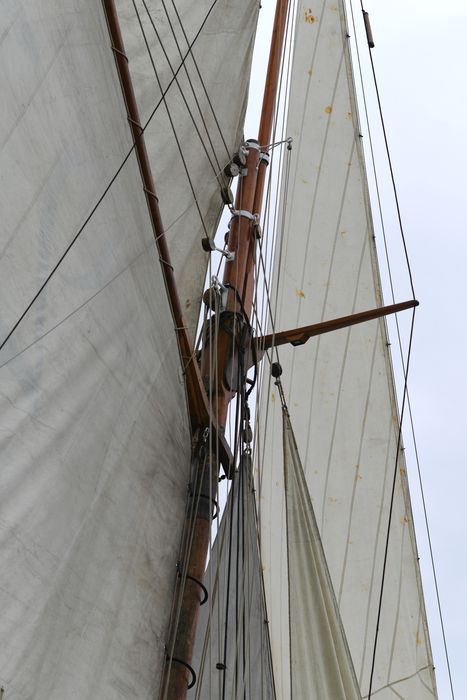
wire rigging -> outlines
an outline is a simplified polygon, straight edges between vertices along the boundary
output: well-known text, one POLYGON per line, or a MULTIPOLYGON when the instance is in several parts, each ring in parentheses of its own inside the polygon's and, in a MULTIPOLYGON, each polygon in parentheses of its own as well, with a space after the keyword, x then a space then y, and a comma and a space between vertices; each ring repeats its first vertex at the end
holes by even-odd
POLYGON ((181 62, 160 98, 150 114, 145 124, 141 127, 140 132, 125 156, 114 174, 111 178, 83 223, 50 272, 47 276, 44 281, 11 328, 0 344, 0 351, 1 351, 46 287, 66 257, 85 229, 97 210, 130 157, 163 101, 168 92, 191 52, 218 0, 213 1, 181 62))
MULTIPOLYGON (((415 293, 411 268, 408 253, 401 212, 393 168, 392 159, 390 153, 385 122, 383 115, 378 83, 377 81, 373 57, 370 47, 368 48, 369 56, 377 101, 385 147, 390 173, 398 220, 407 266, 413 298, 415 299, 415 293)), ((363 2, 364 1, 360 0, 362 13, 364 13, 363 2)))
MULTIPOLYGON (((438 610, 451 695, 454 700, 454 693, 452 677, 439 589, 425 498, 420 463, 409 391, 407 386, 407 406, 417 469, 425 525, 438 610)), ((388 246, 379 185, 377 175, 373 141, 371 133, 367 99, 364 85, 361 60, 358 42, 355 40, 355 45, 365 116, 369 137, 370 153, 380 220, 391 295, 393 302, 395 301, 395 295, 393 277, 390 263, 388 246)), ((389 150, 387 135, 373 57, 369 45, 369 55, 379 114, 388 162, 398 221, 413 297, 415 298, 414 286, 406 242, 394 173, 389 150)), ((396 314, 395 321, 401 362, 404 363, 400 325, 396 314)), ((354 34, 356 35, 355 19, 352 1, 350 7, 354 34)), ((361 10, 364 14, 363 2, 360 0, 361 10)))
MULTIPOLYGON (((199 79, 214 120, 226 152, 227 157, 232 156, 225 139, 218 119, 211 100, 194 54, 192 52, 192 59, 199 79)), ((166 6, 165 0, 161 0, 164 9, 174 37, 180 57, 182 57, 182 51, 166 6)), ((187 68, 185 65, 185 71, 198 108, 209 139, 210 137, 203 115, 202 111, 198 102, 194 88, 187 68)), ((188 38, 181 18, 174 0, 171 0, 175 13, 187 45, 189 45, 188 38)), ((210 143, 214 153, 214 148, 210 139, 210 143)))
MULTIPOLYGON (((181 144, 176 131, 175 126, 167 101, 164 96, 164 104, 182 162, 195 203, 205 235, 208 236, 208 231, 203 216, 189 171, 181 144)), ((135 11, 141 31, 160 91, 163 93, 162 86, 149 44, 135 0, 132 0, 135 11)), ((185 100, 185 103, 200 138, 202 140, 193 117, 185 100)), ((145 0, 142 0, 149 16, 150 16, 145 0)), ((178 81, 176 81, 178 87, 180 87, 178 81)), ((153 24, 155 30, 157 35, 157 31, 153 24)), ((166 49, 163 48, 164 54, 166 49)), ((212 167, 211 161, 209 161, 212 167)))
MULTIPOLYGON (((175 78, 175 82, 179 90, 181 96, 204 151, 206 157, 211 167, 216 175, 220 170, 220 164, 218 159, 204 118, 193 86, 187 69, 186 62, 184 64, 184 69, 188 79, 197 106, 200 113, 201 118, 216 164, 212 162, 211 155, 205 144, 204 139, 200 132, 195 118, 191 110, 181 85, 178 79, 175 75, 175 72, 159 32, 158 31, 147 4, 146 0, 141 0, 145 10, 168 65, 170 70, 175 78)), ((151 50, 145 36, 146 46, 157 78, 160 90, 162 91, 162 87, 159 80, 151 50)), ((169 23, 178 49, 177 40, 169 17, 168 16, 169 23)), ((177 139, 177 144, 181 155, 183 154, 177 139)), ((144 36, 144 30, 140 24, 143 34, 144 36)), ((173 130, 175 135, 175 129, 172 123, 173 130)), ((182 56, 180 49, 179 50, 180 56, 182 56)), ((168 106, 166 104, 168 113, 169 111, 168 106)), ((133 0, 133 4, 135 5, 135 0, 133 0)))
POLYGON ((389 549, 389 545, 391 530, 392 517, 400 455, 402 448, 402 428, 407 398, 407 381, 411 355, 415 316, 415 308, 412 313, 412 317, 408 347, 407 360, 404 371, 404 385, 400 417, 399 421, 395 462, 394 466, 387 527, 386 533, 383 564, 378 602, 378 607, 370 675, 369 685, 368 700, 370 700, 372 693, 374 673, 375 669, 377 645, 382 609, 382 605, 389 549))

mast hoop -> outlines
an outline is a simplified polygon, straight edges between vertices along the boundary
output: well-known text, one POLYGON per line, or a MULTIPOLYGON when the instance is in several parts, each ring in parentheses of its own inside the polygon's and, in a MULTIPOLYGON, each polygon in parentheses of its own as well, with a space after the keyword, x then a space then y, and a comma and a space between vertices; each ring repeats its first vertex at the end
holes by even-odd
MULTIPOLYGON (((159 201, 159 199, 155 192, 145 186, 144 185, 143 190, 147 195, 151 197, 158 203, 159 201)), ((162 234, 165 235, 165 234, 166 233, 162 234)))
POLYGON ((195 684, 197 679, 196 674, 193 668, 186 662, 176 657, 167 654, 165 659, 171 663, 175 662, 182 665, 189 670, 192 677, 190 681, 187 686, 187 689, 191 689, 195 684))
MULTIPOLYGON (((210 501, 214 508, 214 512, 212 516, 212 520, 218 519, 220 512, 220 507, 217 501, 213 498, 206 494, 201 493, 197 494, 197 498, 206 500, 210 501)), ((196 495, 191 488, 189 494, 192 499, 196 495)))
POLYGON ((244 210, 237 210, 233 209, 231 210, 232 218, 237 217, 242 217, 246 218, 251 221, 256 222, 257 218, 257 216, 248 211, 244 210))
POLYGON ((256 139, 251 139, 247 141, 246 140, 245 144, 245 148, 250 149, 254 149, 260 152, 261 148, 261 147, 259 143, 256 139))
MULTIPOLYGON (((186 573, 185 577, 186 581, 188 579, 194 582, 195 583, 202 589, 204 596, 200 602, 200 606, 204 605, 207 601, 209 597, 209 595, 207 589, 202 582, 198 579, 186 573)), ((182 574, 180 570, 179 572, 179 578, 183 577, 182 576, 182 574)))
POLYGON ((114 53, 118 54, 124 58, 127 63, 129 63, 129 61, 128 57, 125 52, 117 48, 115 45, 111 44, 111 49, 114 53))

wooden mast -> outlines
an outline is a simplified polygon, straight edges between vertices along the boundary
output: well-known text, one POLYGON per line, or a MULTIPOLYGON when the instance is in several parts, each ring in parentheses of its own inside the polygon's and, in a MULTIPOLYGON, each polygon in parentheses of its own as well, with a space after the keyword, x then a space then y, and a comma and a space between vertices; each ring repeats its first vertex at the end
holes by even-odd
MULTIPOLYGON (((245 171, 238 184, 234 215, 231 222, 227 251, 233 253, 233 260, 226 262, 223 280, 223 284, 228 290, 225 312, 249 317, 252 309, 254 278, 254 251, 256 243, 254 224, 260 214, 265 175, 266 162, 261 155, 262 146, 266 152, 271 137, 289 0, 277 0, 258 140, 249 142, 245 171)), ((186 531, 192 533, 193 546, 188 554, 188 561, 181 564, 186 573, 177 628, 173 632, 173 652, 167 663, 168 674, 162 695, 165 700, 184 700, 188 686, 193 679, 189 667, 191 663, 200 603, 203 593, 198 581, 202 580, 209 546, 212 512, 211 507, 205 508, 205 498, 193 519, 187 518, 186 531)), ((227 384, 225 378, 227 365, 231 361, 235 362, 236 349, 230 332, 220 324, 216 347, 217 367, 211 369, 209 346, 203 349, 201 371, 205 386, 213 386, 211 399, 220 431, 225 427, 230 402, 235 395, 235 390, 227 384)), ((194 480, 196 486, 204 496, 216 492, 219 472, 216 456, 212 453, 202 471, 194 480)))

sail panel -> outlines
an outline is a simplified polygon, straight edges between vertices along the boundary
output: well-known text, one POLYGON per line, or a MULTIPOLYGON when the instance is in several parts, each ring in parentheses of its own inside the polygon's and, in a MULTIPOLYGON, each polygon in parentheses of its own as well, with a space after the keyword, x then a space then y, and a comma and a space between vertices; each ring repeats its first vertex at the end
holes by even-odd
MULTIPOLYGON (((152 698, 157 695, 162 667, 190 465, 190 434, 177 343, 136 158, 132 155, 42 292, 0 353, 1 522, 2 562, 0 591, 2 639, 0 681, 9 699, 62 700, 69 697, 152 698)), ((0 168, 2 182, 0 197, 4 225, 1 231, 0 296, 2 300, 1 339, 7 335, 84 223, 132 145, 105 20, 99 4, 83 0, 66 3, 49 0, 39 3, 6 3, 0 48, 2 105, 0 168)))
MULTIPOLYGON (((398 454, 398 419, 384 321, 375 321, 311 339, 303 347, 279 349, 284 389, 339 608, 362 696, 368 694, 393 480, 396 476, 381 618, 375 658, 373 692, 383 699, 395 696, 392 687, 402 698, 433 698, 436 694, 403 454, 398 454)), ((372 308, 382 303, 348 49, 342 3, 325 2, 313 12, 304 2, 298 5, 287 135, 293 137, 289 182, 284 182, 282 208, 285 223, 282 242, 277 243, 272 299, 276 299, 275 328, 280 331, 372 308)), ((287 558, 280 433, 281 410, 276 392, 269 390, 263 394, 260 419, 266 436, 260 437, 262 470, 259 475, 259 500, 266 595, 271 617, 271 633, 276 684, 280 697, 289 698, 290 676, 289 663, 281 649, 289 647, 289 610, 283 599, 287 588, 287 558)))
POLYGON ((191 335, 195 335, 207 261, 207 257, 201 246, 202 236, 214 237, 223 206, 219 188, 227 184, 222 170, 238 149, 241 141, 258 8, 258 0, 245 0, 233 3, 229 0, 219 0, 213 5, 212 0, 181 0, 164 3, 136 0, 135 4, 120 0, 117 5, 132 78, 143 125, 151 118, 145 136, 160 207, 183 308, 191 335), (163 97, 163 103, 151 119, 155 106, 163 97), (191 45, 201 29, 192 49, 191 45))
POLYGON ((289 416, 283 411, 283 422, 284 478, 286 493, 287 551, 289 600, 290 660, 291 697, 304 698, 320 700, 361 700, 360 693, 327 566, 314 513, 289 416))
POLYGON ((213 545, 204 581, 209 591, 209 599, 200 611, 193 663, 197 678, 196 692, 200 700, 223 697, 241 700, 246 697, 258 700, 276 700, 272 670, 269 637, 258 543, 258 532, 250 460, 244 458, 243 465, 235 475, 217 535, 213 545))

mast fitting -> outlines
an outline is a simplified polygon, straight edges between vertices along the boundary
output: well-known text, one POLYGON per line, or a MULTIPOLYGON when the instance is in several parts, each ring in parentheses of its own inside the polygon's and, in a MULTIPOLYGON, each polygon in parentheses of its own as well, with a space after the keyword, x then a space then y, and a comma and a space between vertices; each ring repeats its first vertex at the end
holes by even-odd
POLYGON ((235 153, 231 160, 224 168, 224 174, 228 177, 232 178, 237 176, 242 173, 245 167, 248 150, 245 145, 242 145, 237 153, 235 153))
POLYGON ((213 311, 222 311, 226 308, 227 304, 228 289, 220 281, 214 274, 211 279, 211 286, 207 289, 205 291, 203 295, 203 302, 207 307, 213 311))
POLYGON ((249 152, 250 148, 255 150, 260 151, 261 149, 259 142, 255 139, 249 139, 249 140, 245 142, 244 146, 249 152))
MULTIPOLYGON (((232 218, 237 217, 243 217, 248 219, 251 221, 256 222, 258 217, 250 212, 245 210, 238 210, 232 209, 231 214, 232 214, 232 218)), ((230 221, 229 223, 229 229, 230 227, 230 221)))
POLYGON ((214 240, 208 237, 204 237, 201 242, 203 250, 210 253, 215 251, 219 253, 226 258, 227 261, 233 261, 235 258, 235 252, 218 248, 216 246, 214 240))
POLYGON ((190 672, 191 676, 191 681, 188 683, 187 688, 188 689, 192 688, 195 684, 197 679, 196 674, 193 668, 187 663, 181 659, 174 656, 170 656, 167 652, 166 655, 166 661, 172 663, 177 663, 183 665, 190 672))
POLYGON ((375 44, 374 43, 371 26, 370 24, 369 15, 367 11, 363 10, 363 16, 365 28, 367 39, 368 45, 370 49, 374 48, 375 44))
POLYGON ((225 205, 231 207, 234 203, 234 197, 231 189, 229 186, 225 185, 226 186, 222 186, 220 191, 221 193, 221 197, 224 204, 225 205))

